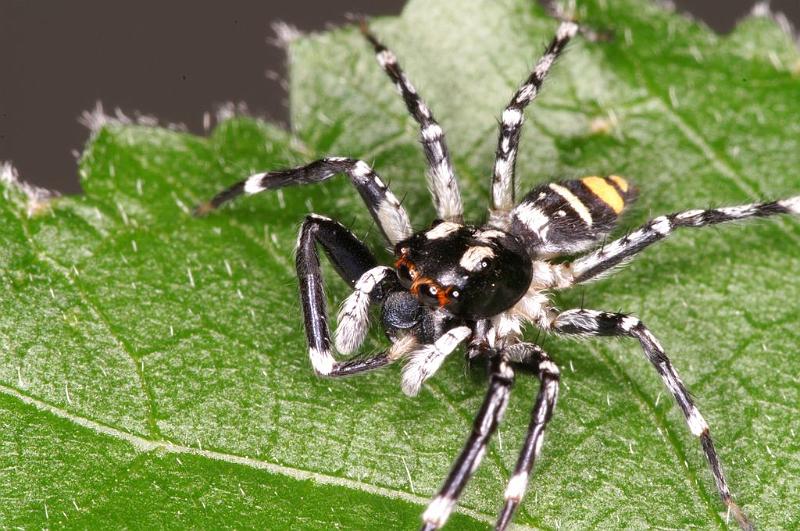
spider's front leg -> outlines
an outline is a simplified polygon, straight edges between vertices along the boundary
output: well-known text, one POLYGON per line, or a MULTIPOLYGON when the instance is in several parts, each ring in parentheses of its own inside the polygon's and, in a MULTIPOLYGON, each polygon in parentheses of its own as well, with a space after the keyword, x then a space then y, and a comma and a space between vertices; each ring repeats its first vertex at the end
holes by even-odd
POLYGON ((490 357, 490 369, 489 388, 473 424, 473 428, 461 453, 458 457, 438 494, 431 502, 423 515, 422 531, 431 531, 442 527, 446 522, 464 488, 484 456, 488 442, 502 418, 507 404, 514 378, 514 372, 507 358, 495 350, 490 357))
POLYGON ((374 49, 377 61, 395 85, 404 100, 408 111, 420 127, 421 142, 428 164, 427 176, 438 218, 458 223, 463 223, 463 207, 459 189, 443 130, 436 121, 431 111, 401 68, 394 53, 383 44, 370 32, 366 22, 361 20, 361 31, 374 49))
MULTIPOLYGON (((316 244, 320 244, 342 278, 355 288, 359 306, 365 296, 367 307, 371 301, 379 301, 395 286, 396 278, 392 269, 377 265, 376 260, 367 247, 342 225, 328 218, 311 214, 307 217, 300 230, 296 259, 296 266, 300 288, 300 294, 311 363, 318 374, 331 377, 349 375, 381 367, 396 359, 405 352, 397 352, 401 345, 370 358, 339 362, 335 360, 331 351, 331 341, 327 320, 326 302, 320 265, 316 244)), ((354 335, 358 337, 356 349, 366 333, 367 321, 351 317, 359 314, 361 306, 353 310, 351 305, 352 313, 345 313, 339 328, 346 327, 348 332, 336 337, 348 337, 352 344, 354 335)), ((352 295, 347 301, 354 300, 352 295)))
POLYGON ((576 309, 561 313, 553 320, 551 327, 556 332, 569 335, 630 337, 638 340, 647 358, 659 374, 667 387, 674 397, 684 415, 689 428, 693 435, 699 438, 720 496, 730 512, 745 531, 755 529, 745 514, 733 500, 718 457, 710 435, 709 427, 692 400, 691 396, 673 366, 660 343, 650 331, 638 318, 620 313, 609 313, 590 310, 576 309))
POLYGON ((504 531, 509 524, 526 491, 530 475, 543 443, 545 429, 553 414, 557 402, 560 376, 559 369, 546 352, 537 345, 529 343, 519 343, 508 347, 505 351, 511 361, 517 362, 535 369, 540 381, 540 385, 528 428, 526 437, 512 475, 504 494, 505 501, 495 526, 496 531, 504 531))
POLYGON ((322 182, 340 173, 346 174, 363 199, 370 213, 387 240, 392 244, 409 237, 413 231, 407 213, 396 197, 370 166, 363 161, 342 157, 327 157, 296 168, 278 170, 255 174, 233 185, 219 193, 208 202, 195 208, 195 214, 202 216, 214 210, 224 203, 244 194, 249 195, 264 191, 291 186, 311 184, 322 182))
POLYGON ((524 110, 537 96, 548 73, 571 39, 578 30, 578 25, 569 20, 561 23, 554 37, 528 77, 518 89, 502 114, 491 188, 490 222, 501 228, 507 227, 510 222, 510 211, 515 207, 515 164, 524 117, 524 110))

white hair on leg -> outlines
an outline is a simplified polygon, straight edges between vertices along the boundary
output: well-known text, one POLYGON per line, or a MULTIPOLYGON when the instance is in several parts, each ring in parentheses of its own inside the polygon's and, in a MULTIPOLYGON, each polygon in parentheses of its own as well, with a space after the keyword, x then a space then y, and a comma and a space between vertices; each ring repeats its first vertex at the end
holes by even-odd
POLYGON ((419 391, 422 384, 438 370, 446 357, 456 349, 458 345, 470 335, 471 331, 466 325, 449 330, 432 344, 425 345, 409 354, 409 360, 403 369, 402 382, 402 388, 404 393, 409 396, 415 396, 419 391))
POLYGON ((309 351, 309 356, 313 367, 316 373, 323 376, 327 375, 331 373, 335 364, 335 360, 329 350, 320 350, 310 346, 309 351))
POLYGON ((787 209, 792 213, 796 214, 800 214, 800 196, 796 196, 780 201, 779 200, 779 205, 787 209))
POLYGON ((369 325, 368 313, 371 300, 370 296, 375 287, 385 278, 393 272, 391 268, 384 266, 377 266, 365 272, 355 284, 354 291, 343 303, 337 318, 338 324, 335 334, 335 343, 337 351, 345 354, 353 352, 360 347, 368 331, 369 325))

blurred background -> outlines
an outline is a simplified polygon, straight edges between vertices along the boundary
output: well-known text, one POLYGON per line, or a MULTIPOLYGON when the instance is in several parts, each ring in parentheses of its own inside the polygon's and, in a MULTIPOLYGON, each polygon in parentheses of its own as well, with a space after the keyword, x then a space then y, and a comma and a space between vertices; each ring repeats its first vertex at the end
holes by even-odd
MULTIPOLYGON (((398 14, 406 0, 326 0, 322 1, 272 0, 265 2, 229 0, 222 4, 184 0, 131 2, 100 0, 75 0, 68 2, 17 0, 0 0, 0 161, 12 161, 24 179, 38 185, 68 193, 80 192, 74 154, 80 150, 89 132, 76 121, 78 116, 101 100, 108 114, 118 107, 131 116, 137 112, 156 116, 163 122, 183 123, 193 132, 202 133, 203 112, 214 110, 221 102, 244 102, 252 113, 285 125, 288 116, 286 91, 280 80, 286 77, 283 52, 267 41, 273 34, 269 25, 279 19, 304 31, 314 31, 345 22, 345 13, 358 13, 373 16, 398 14)), ((723 34, 752 9, 754 0, 675 0, 676 9, 699 18, 723 34)), ((783 12, 796 26, 800 25, 800 0, 772 0, 771 9, 783 12)))

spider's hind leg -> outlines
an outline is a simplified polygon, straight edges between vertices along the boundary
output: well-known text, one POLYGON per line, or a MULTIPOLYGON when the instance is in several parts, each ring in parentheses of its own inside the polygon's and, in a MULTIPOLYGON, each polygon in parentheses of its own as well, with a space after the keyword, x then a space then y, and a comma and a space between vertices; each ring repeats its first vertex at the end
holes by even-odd
POLYGON ((321 246, 341 277, 356 289, 347 300, 340 315, 338 337, 355 349, 359 346, 365 335, 368 327, 367 311, 370 304, 382 300, 392 288, 396 278, 390 268, 379 266, 369 249, 341 224, 328 218, 311 214, 307 217, 300 230, 296 258, 296 266, 300 287, 300 294, 310 358, 315 371, 324 376, 343 376, 378 368, 391 362, 394 358, 392 351, 382 353, 370 358, 339 362, 334 359, 331 346, 331 339, 327 321, 327 310, 317 244, 321 246))
POLYGON ((733 500, 720 461, 713 444, 708 425, 694 403, 689 393, 660 343, 650 331, 638 318, 620 313, 611 313, 580 309, 564 311, 554 319, 551 326, 554 332, 569 335, 630 337, 638 340, 647 358, 661 377, 665 385, 672 394, 684 415, 691 433, 699 439, 721 498, 742 529, 749 530, 755 529, 741 509, 733 500))
POLYGON ((717 224, 772 216, 782 214, 800 215, 800 195, 781 200, 741 205, 704 210, 692 210, 656 217, 638 229, 621 238, 613 241, 590 253, 575 260, 570 264, 559 266, 562 272, 567 273, 572 277, 570 284, 577 284, 593 280, 613 270, 613 268, 624 263, 651 245, 666 238, 679 228, 700 228, 717 224))

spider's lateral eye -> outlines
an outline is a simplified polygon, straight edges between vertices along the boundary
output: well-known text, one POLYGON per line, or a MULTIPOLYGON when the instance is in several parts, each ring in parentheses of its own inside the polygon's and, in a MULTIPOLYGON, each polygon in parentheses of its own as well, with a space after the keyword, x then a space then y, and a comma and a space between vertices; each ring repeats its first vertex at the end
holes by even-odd
POLYGON ((480 262, 479 267, 481 270, 485 269, 489 267, 489 261, 484 259, 480 262))
POLYGON ((430 294, 435 296, 438 292, 438 289, 434 286, 428 286, 427 289, 430 294))
POLYGON ((454 290, 449 294, 454 298, 459 298, 460 294, 460 292, 456 290, 454 290))

